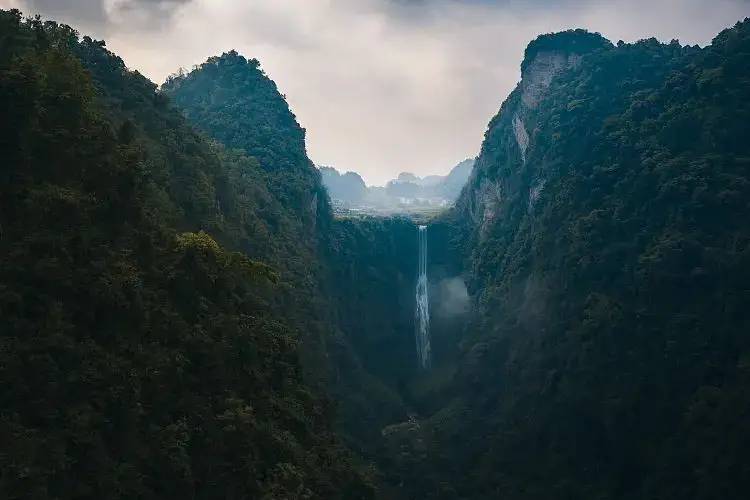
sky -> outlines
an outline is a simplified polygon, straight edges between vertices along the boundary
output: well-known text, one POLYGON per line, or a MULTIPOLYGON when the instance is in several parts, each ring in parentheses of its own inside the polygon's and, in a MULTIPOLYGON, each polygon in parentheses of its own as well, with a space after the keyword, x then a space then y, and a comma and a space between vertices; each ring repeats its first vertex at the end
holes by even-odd
POLYGON ((259 58, 263 69, 278 85, 307 134, 307 151, 314 163, 359 172, 368 184, 382 184, 404 170, 422 175, 447 173, 455 163, 478 154, 487 124, 519 79, 524 47, 539 34, 580 27, 599 32, 612 41, 632 41, 653 36, 666 42, 676 38, 684 44, 706 45, 721 30, 750 15, 750 0, 525 0, 15 0, 0 0, 0 8, 12 7, 70 24, 81 32, 106 41, 108 47, 124 59, 127 65, 159 83, 181 67, 189 69, 213 55, 234 49, 249 58, 259 58))

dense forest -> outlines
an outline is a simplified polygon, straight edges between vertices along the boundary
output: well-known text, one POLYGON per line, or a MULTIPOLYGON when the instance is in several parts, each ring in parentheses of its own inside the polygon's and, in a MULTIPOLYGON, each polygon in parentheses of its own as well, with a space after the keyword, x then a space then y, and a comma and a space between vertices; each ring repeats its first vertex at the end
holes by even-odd
POLYGON ((291 217, 256 158, 212 143, 195 131, 150 81, 130 70, 100 42, 78 37, 70 28, 36 19, 24 21, 17 11, 0 12, 0 98, 2 102, 2 164, 0 188, 0 307, 3 319, 0 356, 2 447, 0 454, 0 497, 14 498, 368 498, 372 492, 369 480, 331 432, 331 405, 303 382, 297 347, 301 335, 294 319, 280 311, 296 310, 288 272, 273 265, 284 260, 284 242, 272 236, 302 224, 291 217))
POLYGON ((427 223, 434 364, 428 371, 417 367, 414 341, 417 228, 409 217, 334 218, 320 172, 306 155, 304 130, 259 62, 230 51, 172 76, 160 87, 126 66, 106 45, 53 22, 23 18, 19 11, 0 11, 0 383, 0 498, 433 499, 743 499, 750 489, 750 230, 746 222, 750 209, 750 19, 724 31, 706 48, 647 40, 616 44, 582 29, 540 36, 526 48, 521 80, 490 123, 471 175, 454 207, 427 223))
POLYGON ((352 447, 371 457, 378 445, 381 429, 389 423, 406 418, 405 385, 415 370, 412 349, 413 309, 411 284, 416 255, 416 240, 412 238, 414 223, 402 218, 369 218, 361 220, 333 220, 327 195, 319 172, 305 155, 304 133, 274 84, 260 68, 257 60, 249 60, 232 51, 210 59, 190 72, 171 76, 163 87, 165 94, 207 135, 258 159, 270 179, 269 186, 279 200, 297 200, 281 203, 296 224, 269 234, 271 240, 288 242, 279 264, 290 278, 290 293, 296 301, 295 310, 283 309, 284 314, 295 319, 302 332, 300 353, 308 380, 337 402, 336 419, 340 433, 352 447))
POLYGON ((526 51, 521 81, 491 122, 473 174, 455 210, 441 221, 451 236, 441 244, 455 247, 477 307, 462 336, 462 354, 451 388, 454 396, 413 434, 412 477, 431 478, 423 486, 434 498, 680 498, 711 499, 744 498, 750 489, 747 451, 750 437, 750 325, 748 285, 750 278, 750 235, 746 221, 750 208, 750 146, 746 140, 750 113, 750 20, 720 33, 706 49, 650 40, 614 45, 599 36, 579 30, 540 37, 526 51))

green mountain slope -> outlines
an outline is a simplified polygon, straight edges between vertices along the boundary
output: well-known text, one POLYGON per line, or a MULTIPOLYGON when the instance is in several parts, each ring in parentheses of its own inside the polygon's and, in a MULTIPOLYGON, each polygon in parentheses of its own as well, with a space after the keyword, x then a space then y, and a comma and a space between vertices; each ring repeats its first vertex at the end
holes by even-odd
POLYGON ((615 44, 582 29, 541 36, 526 49, 520 82, 490 123, 480 154, 455 207, 428 227, 434 370, 416 369, 413 327, 417 242, 414 222, 397 218, 333 219, 321 176, 305 154, 304 131, 259 63, 229 51, 158 88, 97 42, 56 24, 22 19, 18 11, 0 11, 0 374, 0 498, 158 498, 359 499, 375 497, 374 474, 383 483, 381 499, 743 499, 750 490, 750 312, 750 143, 746 140, 750 106, 750 19, 722 33, 705 49, 649 40, 615 44), (447 314, 451 293, 466 296, 459 273, 467 282, 473 307, 447 314), (365 472, 348 448, 378 463, 380 471, 365 472))
POLYGON ((300 227, 279 227, 269 236, 274 241, 290 241, 279 267, 287 270, 295 301, 281 310, 301 331, 301 351, 307 378, 336 401, 338 429, 354 449, 369 457, 374 456, 383 426, 406 419, 405 387, 413 373, 413 274, 416 256, 416 227, 406 219, 333 220, 328 197, 319 172, 306 156, 303 131, 274 84, 262 71, 257 60, 248 60, 233 51, 209 59, 190 73, 170 78, 163 89, 181 108, 185 116, 196 121, 206 134, 247 154, 258 155, 261 167, 269 179, 269 189, 282 203, 290 218, 303 222, 300 227), (292 138, 287 148, 282 140, 288 135, 292 138), (259 149, 259 142, 268 140, 270 145, 259 149))
POLYGON ((37 20, 23 21, 16 10, 0 14, 0 97, 2 101, 0 191, 0 380, 4 381, 0 404, 0 497, 18 498, 368 498, 372 490, 331 434, 329 407, 304 385, 297 357, 297 329, 279 312, 288 282, 283 270, 247 258, 261 256, 272 266, 281 244, 266 237, 277 226, 300 224, 285 213, 256 159, 212 145, 195 132, 146 78, 132 72, 100 42, 78 38, 70 28, 37 20), (221 243, 247 253, 226 250, 221 243))
POLYGON ((300 127, 274 82, 265 75, 256 59, 248 60, 234 51, 210 59, 188 74, 172 76, 163 86, 163 90, 184 112, 189 121, 228 148, 239 149, 258 160, 271 182, 271 189, 285 208, 293 210, 302 221, 301 234, 308 234, 304 229, 314 229, 317 217, 330 217, 327 200, 320 179, 320 174, 305 154, 305 131, 300 127))
POLYGON ((476 319, 465 329, 463 358, 452 388, 458 396, 423 426, 422 433, 435 443, 433 467, 451 478, 439 498, 741 498, 748 490, 748 411, 750 407, 750 317, 747 310, 750 273, 750 235, 746 221, 750 211, 750 144, 746 141, 750 91, 750 20, 723 32, 705 49, 649 41, 613 46, 597 35, 577 31, 539 37, 527 50, 522 79, 489 126, 475 170, 453 213, 444 223, 454 227, 454 240, 464 241, 463 256, 477 308, 476 319))

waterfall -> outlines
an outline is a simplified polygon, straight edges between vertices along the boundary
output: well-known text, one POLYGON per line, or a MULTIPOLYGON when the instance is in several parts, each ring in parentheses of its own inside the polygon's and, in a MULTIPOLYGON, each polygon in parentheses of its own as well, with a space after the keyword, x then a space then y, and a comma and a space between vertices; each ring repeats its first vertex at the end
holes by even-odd
POLYGON ((430 326, 427 269, 427 226, 421 224, 418 228, 418 276, 416 290, 415 333, 416 346, 419 366, 424 369, 430 368, 431 362, 430 326))

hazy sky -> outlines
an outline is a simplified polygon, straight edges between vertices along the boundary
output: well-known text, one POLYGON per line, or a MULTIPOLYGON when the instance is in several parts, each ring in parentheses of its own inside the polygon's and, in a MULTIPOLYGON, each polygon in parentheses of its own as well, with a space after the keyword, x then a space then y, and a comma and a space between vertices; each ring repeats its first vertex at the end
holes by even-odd
POLYGON ((403 170, 420 174, 445 173, 457 162, 478 152, 487 124, 518 79, 524 46, 539 33, 578 27, 600 32, 612 41, 630 41, 655 36, 664 42, 676 38, 685 43, 706 45, 718 31, 750 15, 748 0, 622 0, 618 1, 410 0, 0 0, 0 7, 18 7, 27 14, 36 13, 65 22, 92 36, 105 39, 109 48, 122 57, 130 68, 138 70, 158 83, 180 67, 190 68, 208 57, 235 48, 245 56, 258 58, 267 74, 275 80, 307 133, 307 149, 314 162, 360 172, 369 184, 381 184, 403 170))

